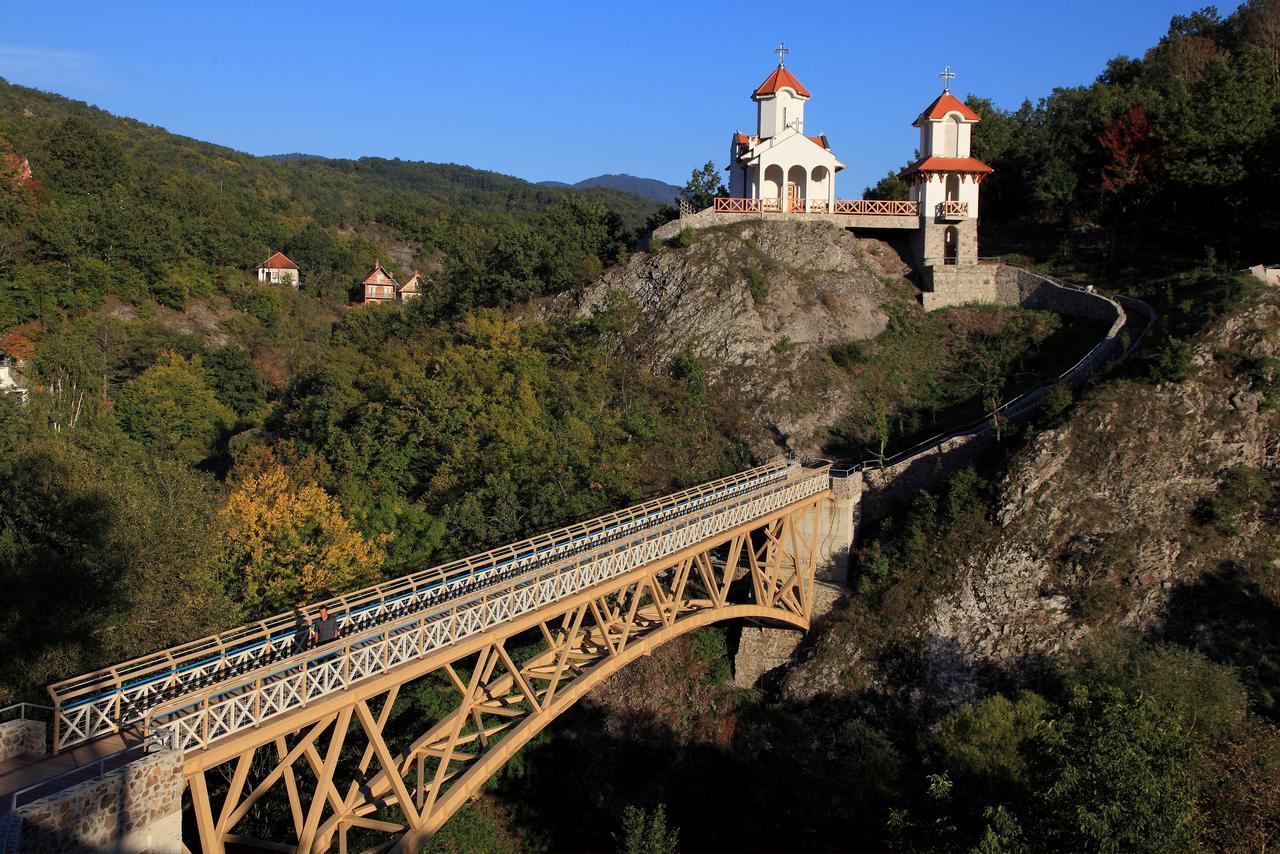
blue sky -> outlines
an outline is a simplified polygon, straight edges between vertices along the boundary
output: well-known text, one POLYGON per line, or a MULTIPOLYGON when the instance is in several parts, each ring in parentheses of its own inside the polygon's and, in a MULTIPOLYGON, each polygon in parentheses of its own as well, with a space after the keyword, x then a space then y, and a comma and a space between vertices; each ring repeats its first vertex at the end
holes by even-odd
POLYGON ((1201 5, 1200 0, 1078 0, 1074 2, 781 2, 522 3, 232 2, 47 2, 23 4, 19 26, 0 33, 0 77, 78 99, 179 133, 257 154, 304 152, 336 157, 369 155, 472 165, 535 180, 572 180, 618 171, 682 183, 693 167, 710 159, 723 168, 732 130, 754 131, 754 107, 748 96, 777 63, 771 48, 785 39, 788 66, 814 94, 806 109, 806 132, 825 133, 847 168, 839 177, 838 194, 849 197, 911 156, 916 138, 910 122, 941 88, 937 73, 947 63, 958 73, 952 91, 980 94, 1009 109, 1059 87, 1088 83, 1117 54, 1139 55, 1165 32, 1170 18, 1201 5))

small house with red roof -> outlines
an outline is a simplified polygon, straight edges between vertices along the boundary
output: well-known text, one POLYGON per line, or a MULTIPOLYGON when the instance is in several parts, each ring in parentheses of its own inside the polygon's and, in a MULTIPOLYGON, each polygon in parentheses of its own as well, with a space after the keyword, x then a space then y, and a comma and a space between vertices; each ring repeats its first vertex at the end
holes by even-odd
POLYGON ((274 284, 288 284, 297 289, 301 286, 299 267, 281 252, 276 252, 257 266, 258 281, 274 284))
POLYGON ((398 296, 401 301, 408 301, 422 295, 422 281, 420 272, 415 269, 411 278, 399 288, 398 296))
POLYGON ((831 211, 836 199, 835 176, 845 166, 835 155, 825 135, 805 134, 805 106, 812 94, 784 64, 786 49, 779 45, 779 65, 750 96, 757 106, 757 129, 755 134, 734 133, 731 139, 729 170, 729 195, 737 199, 760 199, 762 207, 789 212, 814 210, 831 211))
POLYGON ((373 269, 359 284, 359 298, 362 303, 382 303, 397 301, 399 286, 395 278, 382 267, 380 261, 376 261, 373 269))

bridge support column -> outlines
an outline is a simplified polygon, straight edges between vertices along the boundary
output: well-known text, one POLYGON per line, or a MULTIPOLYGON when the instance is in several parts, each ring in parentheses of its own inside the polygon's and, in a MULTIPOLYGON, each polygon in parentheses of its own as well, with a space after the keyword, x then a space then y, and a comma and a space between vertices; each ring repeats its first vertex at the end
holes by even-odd
MULTIPOLYGON (((813 515, 817 514, 818 532, 818 547, 816 577, 813 593, 811 621, 816 621, 830 612, 849 583, 849 566, 853 548, 863 486, 862 472, 854 472, 844 477, 832 477, 831 484, 835 498, 799 515, 799 528, 806 530, 813 525, 813 515)), ((804 637, 801 631, 748 625, 743 628, 734 662, 735 683, 744 688, 755 687, 766 674, 786 664, 804 637)))

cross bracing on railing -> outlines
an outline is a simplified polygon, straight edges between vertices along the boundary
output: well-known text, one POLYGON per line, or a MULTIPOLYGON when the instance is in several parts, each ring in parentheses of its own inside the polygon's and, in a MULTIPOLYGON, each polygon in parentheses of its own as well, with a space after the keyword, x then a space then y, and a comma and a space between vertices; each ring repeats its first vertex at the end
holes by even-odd
MULTIPOLYGON (((371 628, 516 574, 536 569, 598 545, 712 505, 786 476, 788 463, 779 461, 638 505, 576 525, 323 602, 341 620, 345 633, 371 628)), ((296 654, 299 625, 292 612, 56 684, 50 688, 55 707, 55 751, 120 730, 142 718, 149 708, 296 654)))
POLYGON ((171 733, 175 744, 182 750, 202 749, 215 741, 268 720, 455 643, 678 552, 818 494, 830 487, 828 466, 795 470, 696 514, 688 514, 618 541, 603 543, 554 566, 520 575, 408 618, 361 632, 319 650, 297 655, 242 678, 232 680, 156 707, 146 716, 147 729, 171 733))

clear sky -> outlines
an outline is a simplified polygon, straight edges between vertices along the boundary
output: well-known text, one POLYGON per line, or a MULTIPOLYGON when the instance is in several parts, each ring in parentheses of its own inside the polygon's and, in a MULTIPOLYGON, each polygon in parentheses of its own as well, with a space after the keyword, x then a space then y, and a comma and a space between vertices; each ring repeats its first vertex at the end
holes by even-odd
POLYGON ((806 107, 806 132, 825 133, 847 168, 838 178, 838 193, 848 198, 911 156, 917 138, 909 123, 941 88, 937 72, 948 63, 958 73, 952 91, 979 94, 1008 109, 1056 87, 1088 83, 1117 54, 1139 55, 1166 31, 1171 15, 1188 13, 1204 0, 1147 0, 855 2, 608 2, 242 2, 68 2, 45 0, 12 10, 0 35, 0 77, 75 98, 189 136, 257 154, 303 152, 336 157, 378 156, 465 164, 537 180, 573 181, 602 173, 625 172, 682 184, 693 167, 710 159, 725 167, 730 132, 755 130, 751 92, 777 64, 772 48, 785 39, 788 66, 814 95, 806 107))

